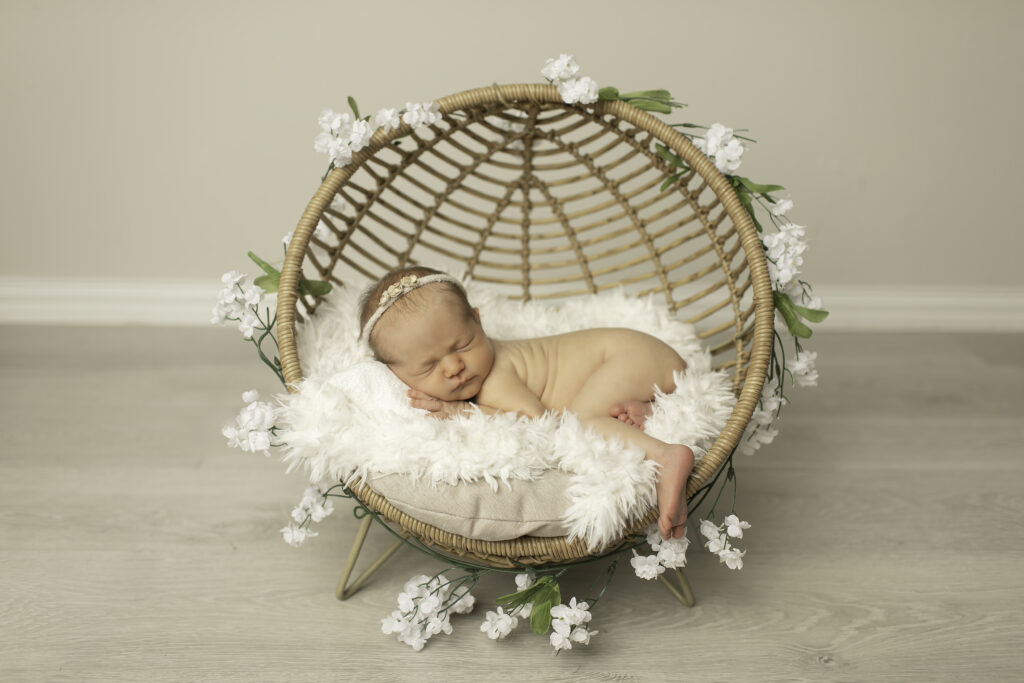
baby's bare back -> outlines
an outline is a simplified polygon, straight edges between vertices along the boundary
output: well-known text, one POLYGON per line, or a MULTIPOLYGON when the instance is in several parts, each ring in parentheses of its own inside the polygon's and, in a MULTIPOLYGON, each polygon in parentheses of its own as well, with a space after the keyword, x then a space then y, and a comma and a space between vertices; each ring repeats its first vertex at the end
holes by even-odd
MULTIPOLYGON (((580 412, 587 403, 581 393, 593 394, 595 387, 586 386, 589 380, 598 380, 602 404, 610 397, 612 401, 651 400, 655 384, 666 392, 674 390, 673 371, 685 369, 685 364, 671 347, 654 337, 634 330, 619 328, 596 328, 541 338, 503 341, 494 340, 495 361, 491 374, 482 387, 478 401, 501 408, 502 397, 498 395, 505 373, 513 373, 548 410, 570 409, 580 412)), ((608 406, 597 409, 607 411, 608 406)))

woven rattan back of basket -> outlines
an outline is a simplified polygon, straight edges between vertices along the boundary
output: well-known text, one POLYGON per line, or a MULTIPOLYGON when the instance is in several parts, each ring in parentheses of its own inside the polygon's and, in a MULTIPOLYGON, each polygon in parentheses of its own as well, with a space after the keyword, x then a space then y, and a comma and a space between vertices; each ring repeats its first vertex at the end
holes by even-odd
POLYGON ((287 252, 279 296, 279 343, 286 382, 295 384, 302 376, 294 338, 296 320, 314 313, 320 301, 296 293, 299 275, 340 284, 377 278, 398 266, 424 264, 467 275, 519 299, 557 299, 622 287, 638 295, 653 294, 661 298, 684 320, 694 324, 718 367, 730 373, 739 404, 722 435, 696 469, 688 487, 691 493, 711 476, 737 444, 760 392, 772 345, 772 295, 761 244, 750 219, 729 184, 687 138, 653 116, 617 100, 586 107, 563 104, 553 86, 519 85, 481 88, 438 100, 443 119, 433 126, 376 133, 371 144, 354 156, 353 162, 329 174, 303 214, 287 252), (664 180, 678 170, 658 153, 661 144, 692 168, 663 191, 664 180))

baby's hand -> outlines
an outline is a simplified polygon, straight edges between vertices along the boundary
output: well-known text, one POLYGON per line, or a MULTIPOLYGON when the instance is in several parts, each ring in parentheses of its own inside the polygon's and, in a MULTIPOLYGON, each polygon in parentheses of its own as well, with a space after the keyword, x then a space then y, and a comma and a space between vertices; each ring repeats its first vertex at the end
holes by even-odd
POLYGON ((463 401, 446 401, 436 398, 418 390, 411 389, 406 393, 410 399, 410 404, 415 408, 421 409, 429 411, 429 416, 438 419, 446 419, 450 417, 470 410, 470 403, 463 401))

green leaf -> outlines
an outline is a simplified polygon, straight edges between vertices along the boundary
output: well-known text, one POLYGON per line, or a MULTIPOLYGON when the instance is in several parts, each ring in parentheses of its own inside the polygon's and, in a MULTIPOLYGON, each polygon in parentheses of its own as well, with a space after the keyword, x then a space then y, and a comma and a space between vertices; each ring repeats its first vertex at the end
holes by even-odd
POLYGON ((656 143, 657 154, 664 160, 673 165, 689 172, 689 169, 683 160, 664 145, 656 143))
POLYGON ((761 185, 754 183, 747 178, 743 177, 735 176, 739 181, 745 187, 754 193, 762 194, 770 192, 779 191, 785 189, 783 186, 775 185, 761 185))
POLYGON ((671 107, 667 104, 657 101, 642 99, 635 99, 627 101, 636 108, 647 111, 652 111, 665 114, 671 114, 671 107))
POLYGON ((531 630, 539 635, 544 635, 550 627, 551 617, 550 609, 554 606, 560 604, 561 600, 559 585, 550 577, 543 577, 551 581, 535 594, 531 610, 530 621, 531 630))
POLYGON ((611 86, 607 86, 599 89, 599 100, 619 100, 620 98, 618 89, 611 86))
POLYGON ((553 581, 552 577, 546 576, 539 579, 526 588, 518 592, 498 597, 495 601, 498 605, 511 609, 530 601, 532 597, 553 581))
POLYGON ((665 191, 669 187, 684 174, 690 170, 686 169, 676 173, 666 178, 660 187, 660 191, 665 191))
POLYGON ((793 308, 794 305, 787 294, 779 292, 774 292, 774 299, 776 307, 782 315, 790 331, 795 337, 804 338, 810 338, 813 334, 810 328, 803 324, 798 318, 793 308))
POLYGON ((819 323, 825 320, 828 316, 829 312, 824 310, 807 308, 794 303, 793 306, 795 312, 808 321, 815 323, 819 323))
POLYGON ((671 95, 669 91, 661 89, 638 91, 629 93, 625 93, 620 96, 621 98, 626 100, 635 99, 645 99, 666 102, 671 101, 671 95))
POLYGON ((277 292, 279 288, 280 273, 276 273, 272 275, 269 274, 258 277, 253 280, 253 284, 259 287, 269 293, 277 292))
POLYGON ((268 263, 261 259, 250 250, 248 253, 249 258, 255 262, 267 275, 280 275, 279 271, 268 263))
POLYGON ((355 100, 352 96, 348 96, 347 100, 350 107, 356 119, 360 119, 359 109, 355 100))
POLYGON ((312 296, 323 296, 330 292, 332 288, 332 284, 326 281, 302 279, 299 283, 298 289, 299 293, 312 296))

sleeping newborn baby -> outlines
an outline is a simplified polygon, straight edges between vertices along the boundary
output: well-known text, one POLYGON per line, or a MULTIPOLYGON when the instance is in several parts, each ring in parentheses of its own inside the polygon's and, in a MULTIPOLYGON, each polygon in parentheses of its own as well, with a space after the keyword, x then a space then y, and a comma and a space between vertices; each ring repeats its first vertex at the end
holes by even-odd
POLYGON ((685 484, 695 462, 692 450, 684 445, 663 443, 642 431, 654 397, 654 386, 669 394, 676 388, 672 372, 685 370, 686 364, 670 346, 649 335, 629 329, 598 328, 533 339, 503 340, 489 338, 484 332, 478 310, 471 306, 459 281, 448 275, 426 267, 411 267, 389 273, 363 295, 360 312, 361 333, 374 355, 408 386, 411 405, 441 419, 478 409, 486 413, 513 412, 526 417, 537 417, 547 412, 569 411, 601 435, 633 444, 644 450, 645 457, 660 465, 656 490, 659 510, 658 527, 664 538, 682 537, 686 515, 685 484))

